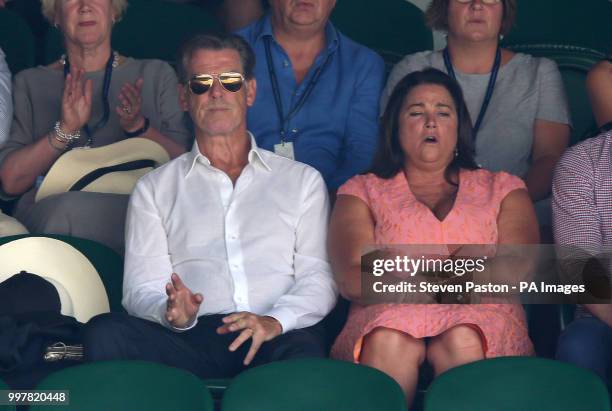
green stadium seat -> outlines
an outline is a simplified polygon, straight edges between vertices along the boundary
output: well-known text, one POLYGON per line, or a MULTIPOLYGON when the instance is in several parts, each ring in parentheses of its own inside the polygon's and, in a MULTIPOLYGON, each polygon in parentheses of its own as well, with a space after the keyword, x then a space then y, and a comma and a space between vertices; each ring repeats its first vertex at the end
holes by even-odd
POLYGON ((586 370, 561 362, 541 358, 525 357, 502 357, 493 359, 482 360, 454 368, 440 375, 430 386, 425 399, 425 411, 486 411, 492 410, 501 411, 533 411, 546 410, 565 411, 588 410, 610 411, 610 406, 607 389, 598 376, 586 370))
POLYGON ((570 144, 572 145, 591 135, 597 129, 585 83, 588 72, 595 63, 605 58, 604 54, 595 50, 563 44, 522 44, 508 47, 513 51, 527 53, 539 57, 548 57, 557 63, 562 76, 570 108, 573 127, 570 144))
MULTIPOLYGON (((0 405, 0 411, 15 411, 16 409, 16 407, 12 405, 0 405)), ((0 390, 9 390, 10 388, 4 381, 0 380, 0 390)))
MULTIPOLYGON (((112 47, 124 55, 140 59, 156 58, 174 64, 181 44, 196 33, 219 30, 220 26, 212 16, 199 7, 187 4, 181 4, 159 0, 130 0, 126 13, 113 29, 112 38, 112 47)), ((57 60, 63 52, 62 37, 60 32, 52 27, 47 34, 45 48, 45 60, 47 64, 57 60)))
POLYGON ((28 25, 18 14, 6 9, 0 8, 0 46, 6 55, 8 65, 13 75, 24 69, 33 67, 35 63, 35 42, 34 37, 28 25))
POLYGON ((373 368, 340 361, 313 358, 269 363, 246 371, 238 375, 231 383, 224 395, 222 403, 222 411, 304 411, 309 410, 360 411, 382 410, 389 411, 401 411, 406 410, 405 398, 399 385, 387 375, 373 368))
POLYGON ((213 411, 213 402, 209 392, 202 384, 200 379, 186 371, 154 363, 138 361, 103 361, 66 368, 50 375, 38 384, 36 390, 69 390, 69 405, 49 405, 31 406, 29 411, 96 411, 129 410, 166 411, 170 410, 193 411, 213 411))
POLYGON ((31 237, 47 237, 60 240, 69 244, 86 256, 99 274, 104 285, 109 300, 109 304, 111 312, 124 312, 121 302, 122 296, 123 270, 123 259, 113 250, 95 241, 63 235, 40 235, 23 235, 3 237, 0 238, 0 245, 7 243, 20 238, 31 237))
POLYGON ((378 52, 385 60, 388 70, 406 55, 420 51, 431 50, 433 46, 433 36, 431 30, 425 25, 423 12, 415 5, 405 0, 388 0, 376 2, 368 0, 338 1, 331 17, 335 26, 344 34, 355 41, 364 45, 378 52))
POLYGON ((576 46, 594 49, 605 53, 612 48, 612 31, 609 26, 612 19, 612 2, 604 0, 517 0, 517 17, 513 29, 503 41, 504 45, 535 44, 570 44, 576 46))
POLYGON ((217 379, 204 379, 203 382, 205 387, 207 388, 211 395, 215 404, 215 408, 216 410, 220 409, 221 402, 225 392, 233 379, 227 378, 219 378, 217 379))

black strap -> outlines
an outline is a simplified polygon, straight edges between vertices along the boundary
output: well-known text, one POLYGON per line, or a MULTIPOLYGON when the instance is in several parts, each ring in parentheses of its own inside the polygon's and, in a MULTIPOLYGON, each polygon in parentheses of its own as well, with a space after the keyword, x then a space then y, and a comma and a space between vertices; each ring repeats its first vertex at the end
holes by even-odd
POLYGON ((331 53, 328 53, 324 62, 316 70, 300 99, 285 117, 284 114, 278 81, 274 67, 271 50, 271 36, 267 36, 264 38, 264 42, 266 53, 266 59, 276 107, 279 120, 281 138, 281 142, 284 142, 286 133, 286 126, 290 119, 297 114, 304 105, 306 101, 320 77, 324 69, 331 59, 331 53))
POLYGON ((79 191, 97 179, 105 175, 113 172, 130 171, 145 168, 154 168, 157 163, 153 160, 137 160, 135 161, 129 162, 107 167, 99 168, 87 174, 82 177, 70 187, 68 191, 79 191))
MULTIPOLYGON (((108 122, 110 114, 110 108, 108 96, 109 94, 110 86, 112 75, 114 59, 115 54, 111 50, 110 56, 106 64, 103 85, 103 90, 102 99, 104 111, 103 116, 91 129, 87 123, 84 127, 84 130, 88 138, 85 146, 89 147, 94 143, 94 133, 99 129, 104 127, 108 122)), ((64 79, 70 71, 70 65, 67 55, 66 57, 64 67, 64 79)))
MULTIPOLYGON (((477 120, 473 127, 473 137, 475 140, 477 135, 491 99, 494 89, 500 66, 501 66, 501 49, 498 45, 496 52, 496 54, 486 91, 484 100, 481 107, 477 120)), ((455 80, 457 80, 453 67, 448 47, 446 47, 443 52, 444 63, 448 74, 455 80)))

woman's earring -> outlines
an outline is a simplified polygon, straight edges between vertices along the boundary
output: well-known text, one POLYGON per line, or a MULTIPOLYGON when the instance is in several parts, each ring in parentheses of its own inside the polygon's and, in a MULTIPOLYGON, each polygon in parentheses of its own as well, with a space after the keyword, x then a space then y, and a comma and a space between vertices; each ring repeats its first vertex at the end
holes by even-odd
POLYGON ((457 158, 459 154, 459 150, 457 146, 456 148, 455 146, 454 153, 455 158, 457 158))

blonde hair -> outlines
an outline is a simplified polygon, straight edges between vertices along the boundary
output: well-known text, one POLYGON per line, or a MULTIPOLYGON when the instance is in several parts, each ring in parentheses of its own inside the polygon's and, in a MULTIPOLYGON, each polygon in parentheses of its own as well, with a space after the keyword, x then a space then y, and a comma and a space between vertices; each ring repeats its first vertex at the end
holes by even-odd
MULTIPOLYGON (((44 17, 48 20, 51 25, 55 25, 56 21, 56 7, 58 2, 63 0, 41 0, 42 6, 42 13, 44 17)), ((126 9, 128 4, 128 0, 110 0, 112 4, 115 13, 114 18, 115 21, 119 21, 126 9)))

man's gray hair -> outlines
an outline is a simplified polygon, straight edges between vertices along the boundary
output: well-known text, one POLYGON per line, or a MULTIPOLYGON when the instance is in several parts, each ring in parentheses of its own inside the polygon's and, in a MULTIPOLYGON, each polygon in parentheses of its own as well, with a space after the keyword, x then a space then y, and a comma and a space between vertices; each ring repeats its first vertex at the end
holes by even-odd
POLYGON ((255 63, 255 55, 249 44, 245 40, 239 36, 234 34, 199 34, 189 39, 181 46, 176 67, 179 81, 184 84, 188 81, 190 76, 189 67, 193 54, 199 50, 220 50, 229 49, 237 51, 240 57, 244 78, 249 79, 253 78, 255 63))

